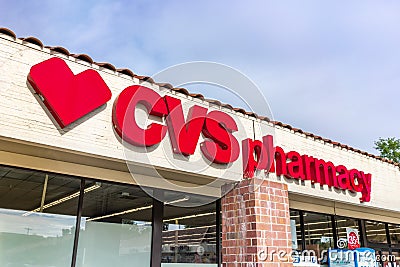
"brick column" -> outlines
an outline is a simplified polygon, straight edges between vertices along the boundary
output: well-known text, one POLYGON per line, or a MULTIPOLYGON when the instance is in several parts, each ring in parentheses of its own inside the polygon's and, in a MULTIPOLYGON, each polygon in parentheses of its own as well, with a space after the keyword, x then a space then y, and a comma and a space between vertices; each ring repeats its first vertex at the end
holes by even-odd
MULTIPOLYGON (((290 255, 291 251, 291 238, 289 205, 287 185, 280 183, 267 180, 251 179, 247 179, 242 181, 222 198, 222 261, 224 267, 247 267, 254 266, 261 267, 265 266, 288 267, 292 266, 290 255)), ((231 189, 232 185, 223 186, 223 191, 231 189)))

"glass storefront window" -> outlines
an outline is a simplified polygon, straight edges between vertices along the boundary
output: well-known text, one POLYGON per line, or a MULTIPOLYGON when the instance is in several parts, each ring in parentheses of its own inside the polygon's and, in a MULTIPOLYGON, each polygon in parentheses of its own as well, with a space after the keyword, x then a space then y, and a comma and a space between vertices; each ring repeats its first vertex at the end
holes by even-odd
POLYGON ((72 254, 79 192, 80 188, 80 179, 61 175, 49 174, 31 170, 0 166, 0 266, 16 267, 23 266, 48 267, 71 267, 72 254))
POLYGON ((92 182, 86 181, 86 188, 96 188, 84 195, 83 207, 78 249, 78 255, 76 265, 78 267, 102 267, 117 266, 121 267, 142 266, 150 266, 151 248, 151 237, 152 199, 138 187, 130 185, 119 185, 102 182, 92 182))
POLYGON ((301 252, 303 250, 302 245, 302 238, 300 220, 300 212, 296 210, 291 210, 290 213, 291 237, 292 235, 292 249, 295 250, 299 251, 301 252))
MULTIPOLYGON (((336 216, 335 223, 336 221, 337 239, 337 240, 342 239, 347 240, 347 228, 351 228, 356 230, 358 231, 359 230, 359 226, 358 221, 357 219, 350 218, 338 216, 336 216)), ((361 242, 361 237, 359 232, 359 242, 361 242)))
MULTIPOLYGON (((331 216, 322 214, 308 212, 304 212, 304 226, 305 242, 306 246, 305 249, 314 251, 315 255, 322 255, 323 251, 334 247, 333 235, 332 226, 331 216)), ((327 264, 327 258, 320 257, 320 264, 327 264)))
MULTIPOLYGON (((0 266, 15 267, 27 266, 42 267, 70 267, 73 260, 75 260, 77 267, 130 266, 149 266, 151 259, 152 217, 153 199, 140 188, 135 186, 103 182, 86 179, 81 189, 83 179, 70 176, 4 166, 0 166, 0 266), (82 214, 80 225, 76 258, 72 259, 78 212, 82 214), (82 209, 78 211, 79 195, 84 192, 82 209)), ((163 219, 164 225, 162 235, 162 260, 162 266, 174 267, 179 265, 188 267, 200 264, 204 267, 217 267, 217 248, 217 225, 216 202, 205 197, 172 192, 166 192, 167 201, 170 205, 165 205, 163 219), (171 204, 183 201, 190 206, 178 207, 171 204), (199 203, 209 203, 200 207, 199 203)))
POLYGON ((400 243, 400 225, 390 224, 388 224, 390 237, 392 246, 393 245, 399 245, 400 243))
MULTIPOLYGON (((211 266, 216 267, 217 258, 216 251, 217 242, 216 227, 216 203, 214 202, 209 204, 197 207, 179 207, 166 205, 164 209, 164 227, 162 237, 162 267, 177 266, 180 262, 181 266, 196 266, 198 263, 205 267, 211 266)), ((196 200, 192 197, 189 197, 188 202, 196 200)))
POLYGON ((381 222, 369 221, 365 221, 366 235, 368 242, 375 243, 382 243, 387 244, 387 238, 386 234, 385 223, 381 222))

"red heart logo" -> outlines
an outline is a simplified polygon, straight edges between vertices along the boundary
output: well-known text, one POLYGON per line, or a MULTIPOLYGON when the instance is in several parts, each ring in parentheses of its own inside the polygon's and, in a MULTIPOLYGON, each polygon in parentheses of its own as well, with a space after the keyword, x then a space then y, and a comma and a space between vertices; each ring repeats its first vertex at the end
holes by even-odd
POLYGON ((29 82, 37 94, 41 95, 45 105, 62 129, 63 128, 86 115, 109 101, 111 97, 111 92, 99 73, 91 69, 86 70, 76 75, 75 76, 68 66, 62 59, 54 57, 31 67, 28 77, 29 82))

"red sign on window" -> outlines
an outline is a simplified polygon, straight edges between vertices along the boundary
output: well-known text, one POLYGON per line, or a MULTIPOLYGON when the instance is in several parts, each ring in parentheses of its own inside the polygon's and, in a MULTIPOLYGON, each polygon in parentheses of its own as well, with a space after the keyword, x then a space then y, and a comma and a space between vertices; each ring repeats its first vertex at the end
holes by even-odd
POLYGON ((358 235, 358 231, 356 229, 350 228, 346 228, 347 236, 347 241, 349 250, 350 249, 355 249, 360 247, 359 237, 358 235))

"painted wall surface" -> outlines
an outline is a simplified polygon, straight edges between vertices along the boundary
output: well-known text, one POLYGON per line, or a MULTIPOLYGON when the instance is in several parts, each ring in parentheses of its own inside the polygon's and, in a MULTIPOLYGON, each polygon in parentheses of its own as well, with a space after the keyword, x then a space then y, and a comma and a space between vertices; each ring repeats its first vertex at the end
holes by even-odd
MULTIPOLYGON (((241 152, 238 160, 227 167, 210 163, 202 155, 198 146, 194 155, 189 158, 172 154, 168 133, 160 145, 147 150, 136 147, 125 148, 114 131, 111 120, 112 116, 112 105, 115 99, 122 90, 130 85, 139 84, 139 80, 107 69, 103 69, 80 60, 60 54, 51 54, 49 49, 39 47, 31 44, 22 44, 22 41, 0 34, 0 138, 11 138, 68 150, 78 151, 92 155, 124 160, 128 157, 132 161, 143 164, 153 164, 159 167, 175 171, 187 172, 209 177, 221 178, 227 181, 237 181, 242 178, 243 170, 241 152), (87 69, 92 68, 98 71, 112 92, 112 98, 106 105, 74 123, 64 129, 60 129, 43 107, 40 100, 27 83, 27 76, 32 66, 54 56, 62 57, 74 73, 79 73, 87 69)), ((280 177, 272 174, 265 178, 287 183, 289 192, 347 203, 400 212, 400 199, 396 197, 400 189, 400 171, 398 167, 358 153, 337 147, 278 126, 274 128, 269 124, 195 98, 163 89, 156 85, 145 82, 141 84, 156 91, 161 95, 169 94, 182 100, 185 114, 193 104, 204 106, 210 110, 221 110, 231 115, 239 126, 239 131, 233 134, 240 142, 246 138, 251 138, 255 135, 258 139, 267 134, 274 134, 275 144, 280 146, 287 152, 292 150, 328 161, 332 161, 336 165, 342 164, 350 169, 354 168, 372 174, 372 189, 371 202, 359 204, 360 193, 356 194, 348 191, 338 190, 317 184, 311 186, 310 181, 300 182, 296 180, 280 177)), ((136 113, 143 126, 146 124, 147 115, 144 111, 139 109, 136 113)), ((205 138, 200 137, 199 144, 205 138)))

